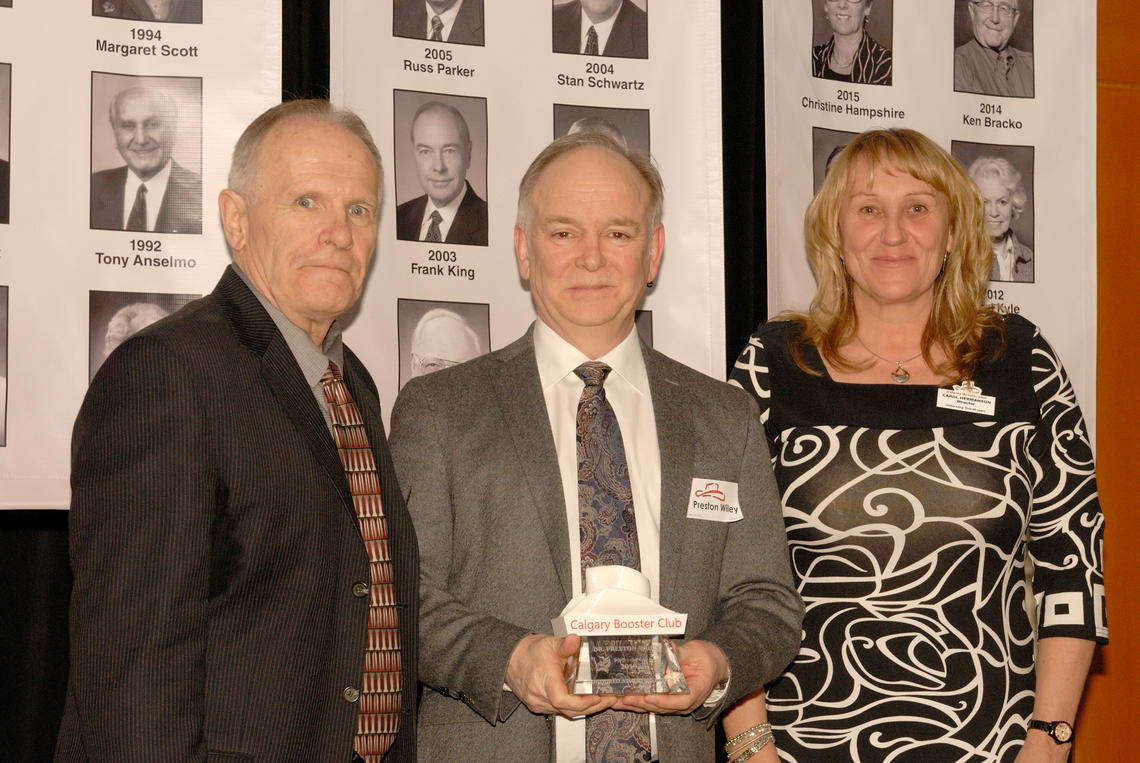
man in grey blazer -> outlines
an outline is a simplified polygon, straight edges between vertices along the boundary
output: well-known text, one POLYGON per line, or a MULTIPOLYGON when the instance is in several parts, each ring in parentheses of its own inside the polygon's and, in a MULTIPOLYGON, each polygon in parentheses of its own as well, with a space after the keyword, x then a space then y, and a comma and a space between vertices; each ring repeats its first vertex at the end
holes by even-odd
POLYGON ((748 397, 642 345, 634 328, 634 312, 658 270, 664 245, 662 180, 649 159, 632 153, 603 133, 586 131, 557 139, 536 158, 522 180, 514 239, 520 277, 528 281, 539 319, 523 337, 501 350, 413 380, 404 387, 393 410, 391 447, 421 544, 421 680, 427 687, 421 704, 420 752, 429 759, 610 760, 580 717, 604 712, 651 712, 655 759, 667 761, 713 760, 715 718, 727 707, 772 679, 792 660, 799 642, 802 606, 792 584, 780 508, 758 411, 748 397), (612 368, 604 383, 625 443, 641 568, 660 604, 690 616, 680 656, 690 693, 628 697, 569 695, 563 680, 563 659, 578 652, 578 637, 552 637, 550 621, 582 587, 575 415, 584 386, 574 368, 592 359, 612 368), (729 523, 693 514, 691 503, 709 481, 737 491, 741 519, 729 523))
POLYGON ((369 763, 415 759, 418 556, 415 536, 388 454, 375 383, 343 342, 336 319, 356 303, 376 244, 382 182, 379 152, 360 118, 320 101, 295 101, 272 108, 252 123, 236 144, 229 188, 219 196, 220 217, 234 260, 210 295, 132 335, 113 352, 93 379, 75 425, 72 447, 70 555, 75 580, 70 609, 70 669, 65 710, 56 751, 56 761, 352 761, 357 749, 369 763), (345 421, 355 427, 353 447, 343 443, 345 421), (357 725, 366 729, 378 724, 384 733, 364 739, 357 725), (390 695, 371 691, 376 680, 392 689, 390 695), (359 413, 343 397, 345 387, 359 413))

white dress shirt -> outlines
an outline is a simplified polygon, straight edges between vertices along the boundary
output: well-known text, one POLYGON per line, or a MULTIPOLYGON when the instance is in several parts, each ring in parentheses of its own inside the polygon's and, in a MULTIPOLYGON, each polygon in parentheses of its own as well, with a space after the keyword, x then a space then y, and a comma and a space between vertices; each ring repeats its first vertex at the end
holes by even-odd
POLYGON ((431 215, 433 211, 438 211, 442 219, 439 225, 441 242, 446 241, 449 230, 457 214, 458 209, 466 195, 467 191, 466 180, 459 194, 446 205, 442 207, 437 207, 429 195, 425 207, 418 240, 424 241, 431 224, 431 215))
POLYGON ((621 6, 619 2, 618 9, 607 19, 597 23, 592 22, 584 10, 581 11, 581 23, 580 52, 585 54, 588 31, 593 26, 598 38, 598 50, 599 54, 604 53, 607 42, 612 30, 621 6))
POLYGON ((132 170, 127 169, 123 203, 123 228, 126 228, 135 200, 139 186, 145 184, 146 188, 146 231, 154 231, 171 173, 172 161, 168 160, 161 170, 153 177, 143 182, 132 170))
POLYGON ((1006 281, 1014 281, 1014 268, 1016 257, 1013 247, 1013 242, 1012 237, 1006 236, 1001 243, 994 246, 994 259, 998 266, 998 270, 999 276, 997 280, 1006 281))
POLYGON ((439 17, 443 25, 440 33, 443 41, 448 41, 450 37, 452 28, 456 19, 463 0, 459 0, 447 10, 437 14, 432 8, 430 4, 425 1, 425 5, 427 12, 425 39, 430 39, 432 32, 432 19, 435 15, 439 17))
MULTIPOLYGON (((597 360, 613 368, 602 385, 620 426, 629 469, 640 554, 641 571, 649 580, 654 601, 659 597, 660 526, 660 495, 661 477, 660 452, 648 377, 637 331, 632 328, 629 335, 615 348, 597 360)), ((578 482, 577 477, 576 419, 578 403, 585 384, 574 372, 575 367, 591 359, 564 340, 540 320, 535 323, 534 342, 538 371, 553 435, 564 492, 573 594, 582 592, 580 550, 578 482)), ((557 763, 585 761, 585 721, 568 721, 558 715, 555 730, 557 763)), ((653 744, 656 749, 655 726, 651 720, 653 744)))

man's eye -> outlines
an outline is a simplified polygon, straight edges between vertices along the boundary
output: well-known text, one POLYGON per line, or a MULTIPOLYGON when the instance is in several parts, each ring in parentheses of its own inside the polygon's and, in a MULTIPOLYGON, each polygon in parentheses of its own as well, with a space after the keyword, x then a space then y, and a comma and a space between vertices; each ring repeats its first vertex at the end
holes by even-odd
POLYGON ((362 205, 357 204, 349 207, 348 212, 351 215, 357 217, 367 217, 370 211, 362 205))
POLYGON ((297 199, 296 203, 299 207, 306 208, 311 208, 314 203, 311 198, 306 196, 302 196, 297 199))

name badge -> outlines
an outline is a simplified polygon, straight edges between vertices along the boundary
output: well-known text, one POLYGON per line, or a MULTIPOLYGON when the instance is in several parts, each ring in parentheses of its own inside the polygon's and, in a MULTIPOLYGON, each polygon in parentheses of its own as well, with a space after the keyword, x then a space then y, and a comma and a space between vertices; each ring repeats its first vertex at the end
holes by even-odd
POLYGON ((743 514, 739 503, 737 483, 703 478, 693 478, 691 492, 688 504, 687 518, 729 523, 743 519, 743 514))
POLYGON ((953 385, 952 389, 939 389, 937 397, 937 407, 953 410, 992 416, 995 412, 996 402, 996 397, 983 394, 981 388, 977 386, 970 380, 966 380, 961 383, 953 385))

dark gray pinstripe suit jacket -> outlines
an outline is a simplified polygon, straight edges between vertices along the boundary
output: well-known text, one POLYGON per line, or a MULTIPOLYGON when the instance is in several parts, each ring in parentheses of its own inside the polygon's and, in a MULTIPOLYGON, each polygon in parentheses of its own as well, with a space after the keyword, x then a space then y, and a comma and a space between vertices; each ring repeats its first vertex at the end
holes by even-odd
MULTIPOLYGON (((344 688, 361 686, 368 599, 354 595, 354 582, 368 580, 369 567, 343 469, 317 404, 287 344, 255 296, 229 268, 213 293, 127 340, 100 369, 83 403, 74 431, 69 545, 75 581, 71 604, 71 661, 67 701, 56 753, 56 760, 173 761, 350 761, 357 706, 342 697, 344 688)), ((388 454, 377 391, 367 371, 346 347, 344 377, 361 409, 376 456, 393 553, 403 649, 404 715, 401 733, 388 760, 415 759, 417 544, 388 454)))

